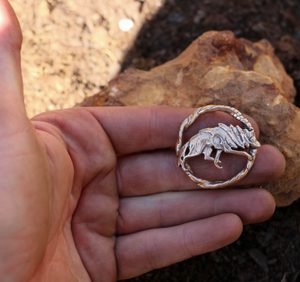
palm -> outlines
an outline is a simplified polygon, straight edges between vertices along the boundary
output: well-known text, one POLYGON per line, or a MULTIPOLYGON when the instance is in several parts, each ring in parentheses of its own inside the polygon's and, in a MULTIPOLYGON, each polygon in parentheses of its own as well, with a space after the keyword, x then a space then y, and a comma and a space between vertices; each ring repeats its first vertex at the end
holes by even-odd
MULTIPOLYGON (((189 191, 195 187, 176 166, 175 153, 169 149, 174 146, 179 122, 192 110, 164 108, 95 108, 64 110, 37 116, 30 123, 26 117, 22 100, 22 90, 19 59, 20 35, 17 22, 5 0, 0 2, 0 68, 2 75, 0 83, 2 104, 0 110, 1 127, 0 132, 0 187, 0 274, 4 281, 25 281, 29 280, 44 281, 113 281, 131 277, 223 246, 232 242, 240 235, 243 223, 259 222, 273 213, 274 203, 269 194, 262 190, 240 190, 209 192, 189 191)), ((278 151, 270 146, 261 146, 255 166, 243 184, 254 184, 279 177, 284 167, 284 160, 278 151), (272 160, 272 169, 264 164, 272 160)), ((222 177, 226 177, 240 168, 241 164, 229 157, 223 160, 224 169, 222 177)), ((226 122, 230 117, 216 114, 205 117, 201 123, 210 125, 220 121, 226 122)), ((207 169, 207 163, 199 161, 197 165, 199 170, 209 171, 207 177, 216 180, 219 170, 207 169)))
POLYGON ((114 281, 116 276, 116 266, 114 254, 114 241, 118 204, 118 197, 115 172, 116 155, 108 138, 92 114, 85 110, 79 109, 57 112, 36 117, 32 122, 36 130, 36 135, 42 142, 47 152, 45 156, 50 168, 48 179, 52 197, 59 200, 52 202, 53 208, 52 214, 56 215, 50 224, 49 234, 53 234, 50 239, 57 244, 48 244, 44 262, 38 266, 37 277, 46 275, 50 281, 64 277, 63 281, 72 281, 81 277, 80 281, 88 280, 88 274, 80 256, 85 257, 85 250, 91 248, 100 253, 104 251, 106 255, 105 259, 106 263, 102 267, 106 269, 107 275, 104 281, 114 281), (52 271, 48 271, 50 260, 58 260, 64 262, 52 271))

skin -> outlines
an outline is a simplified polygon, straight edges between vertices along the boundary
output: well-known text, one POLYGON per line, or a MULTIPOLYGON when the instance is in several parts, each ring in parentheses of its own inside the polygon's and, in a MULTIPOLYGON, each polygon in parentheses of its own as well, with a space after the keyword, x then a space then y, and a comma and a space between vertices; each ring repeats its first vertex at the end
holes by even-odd
MULTIPOLYGON (((259 188, 210 191, 196 191, 195 186, 177 166, 174 148, 180 123, 193 110, 163 107, 127 108, 77 108, 41 114, 30 121, 26 116, 23 100, 20 60, 21 32, 16 18, 7 0, 0 0, 0 121, 0 273, 1 281, 103 281, 107 282, 125 279, 207 252, 212 251, 234 242, 241 234, 243 225, 264 221, 272 215, 275 207, 273 197, 267 192, 259 188)), ((247 184, 256 187, 263 182, 274 180, 282 174, 285 164, 283 156, 273 146, 265 145, 259 149, 256 163, 249 175, 239 184, 239 188, 247 184)), ((224 169, 220 170, 201 160, 196 163, 197 169, 206 171, 206 177, 214 180, 227 177, 241 168, 243 162, 232 155, 222 159, 224 169)), ((202 117, 202 123, 208 126, 220 120, 225 123, 231 120, 228 116, 217 113, 202 117)))

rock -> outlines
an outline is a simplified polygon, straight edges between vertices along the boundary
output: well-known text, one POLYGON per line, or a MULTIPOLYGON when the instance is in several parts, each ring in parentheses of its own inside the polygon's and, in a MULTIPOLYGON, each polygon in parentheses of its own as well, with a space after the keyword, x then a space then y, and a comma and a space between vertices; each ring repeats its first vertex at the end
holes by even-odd
POLYGON ((244 39, 237 39, 233 33, 228 31, 222 32, 211 31, 204 34, 196 40, 178 57, 149 71, 133 70, 128 70, 118 76, 104 89, 98 94, 84 101, 82 106, 125 105, 166 105, 186 107, 197 107, 209 104, 219 104, 230 105, 251 116, 258 122, 261 132, 260 142, 274 144, 286 156, 287 166, 284 175, 279 181, 263 186, 274 194, 278 206, 289 205, 300 196, 300 110, 292 103, 295 96, 295 91, 292 80, 287 74, 279 59, 275 56, 272 46, 265 40, 254 43, 244 39))

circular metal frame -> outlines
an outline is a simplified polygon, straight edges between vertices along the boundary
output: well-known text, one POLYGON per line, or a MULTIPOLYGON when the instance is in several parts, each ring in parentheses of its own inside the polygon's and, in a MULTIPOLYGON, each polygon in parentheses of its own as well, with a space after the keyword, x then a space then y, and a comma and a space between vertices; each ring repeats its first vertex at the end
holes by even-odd
MULTIPOLYGON (((252 167, 256 157, 257 149, 260 145, 255 136, 254 130, 250 122, 236 109, 232 107, 221 105, 207 105, 199 108, 193 113, 185 119, 183 121, 180 127, 178 140, 176 146, 176 153, 178 157, 178 164, 188 176, 193 181, 200 187, 208 189, 213 189, 222 188, 234 184, 246 176, 252 167), (215 111, 220 111, 228 113, 243 124, 245 129, 237 128, 240 130, 236 130, 232 125, 228 126, 224 125, 224 127, 229 129, 231 136, 238 139, 241 145, 242 141, 246 144, 249 152, 229 149, 219 149, 223 152, 247 156, 247 165, 239 173, 230 179, 223 181, 209 181, 198 177, 194 175, 190 166, 185 159, 191 156, 185 156, 183 151, 188 142, 192 142, 192 138, 196 139, 195 134, 187 143, 183 144, 183 137, 184 131, 188 129, 196 120, 201 115, 208 112, 213 112, 215 111)), ((219 127, 205 129, 207 130, 205 131, 212 134, 206 136, 212 136, 216 130, 221 137, 226 138, 228 135, 225 130, 219 127)), ((203 154, 202 148, 209 146, 212 147, 208 150, 216 149, 211 141, 207 142, 199 150, 200 142, 196 140, 194 148, 199 151, 198 155, 203 154)), ((201 138, 203 143, 203 134, 201 135, 201 129, 198 134, 197 139, 201 138)), ((217 145, 222 146, 224 142, 222 140, 217 145)), ((220 168, 222 168, 215 163, 215 165, 220 168)), ((233 138, 230 138, 231 142, 233 138)), ((229 148, 227 143, 226 146, 229 148)), ((211 160, 214 159, 210 157, 211 160)))

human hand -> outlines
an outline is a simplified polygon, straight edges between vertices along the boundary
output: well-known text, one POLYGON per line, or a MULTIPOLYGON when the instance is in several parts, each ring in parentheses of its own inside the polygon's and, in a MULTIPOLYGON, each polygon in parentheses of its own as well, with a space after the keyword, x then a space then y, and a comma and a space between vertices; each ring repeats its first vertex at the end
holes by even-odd
MULTIPOLYGON (((16 19, 6 0, 0 0, 0 67, 1 71, 0 90, 0 118, 1 122, 0 135, 0 275, 2 281, 111 281, 133 277, 156 268, 162 267, 190 257, 220 248, 236 240, 240 235, 244 224, 259 222, 269 218, 274 210, 274 200, 269 193, 261 189, 236 189, 213 191, 195 191, 195 186, 177 166, 174 148, 180 123, 192 110, 162 107, 138 108, 79 108, 42 114, 29 121, 23 104, 20 59, 21 33, 16 19)), ((239 185, 255 185, 276 179, 284 170, 284 159, 276 149, 265 144, 259 150, 255 165, 250 173, 239 185)), ((213 179, 219 177, 225 178, 240 169, 242 161, 229 156, 224 158, 222 172, 206 162, 199 160, 196 165, 198 169, 207 171, 207 177, 213 179)), ((202 123, 209 125, 221 120, 225 122, 230 117, 216 113, 202 117, 202 123)))

